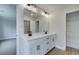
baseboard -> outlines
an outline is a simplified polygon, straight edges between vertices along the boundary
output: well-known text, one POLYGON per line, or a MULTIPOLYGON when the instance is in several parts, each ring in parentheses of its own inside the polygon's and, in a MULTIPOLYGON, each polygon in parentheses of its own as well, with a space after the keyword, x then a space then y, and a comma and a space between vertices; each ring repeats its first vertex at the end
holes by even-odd
POLYGON ((55 47, 62 50, 66 50, 66 48, 63 48, 59 46, 57 46, 55 47))
POLYGON ((74 48, 79 49, 79 43, 78 43, 67 41, 67 46, 70 47, 74 48))
POLYGON ((78 45, 72 45, 74 44, 70 45, 66 45, 69 47, 76 48, 74 49, 79 49, 79 47, 76 46, 78 45))

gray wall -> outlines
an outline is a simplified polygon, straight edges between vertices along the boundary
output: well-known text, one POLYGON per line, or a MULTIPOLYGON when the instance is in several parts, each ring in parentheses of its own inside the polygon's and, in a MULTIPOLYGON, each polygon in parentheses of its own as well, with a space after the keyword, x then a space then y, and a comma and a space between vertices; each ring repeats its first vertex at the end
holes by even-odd
POLYGON ((3 4, 2 6, 0 3, 0 54, 16 54, 16 5, 7 5, 3 4))
POLYGON ((16 39, 9 39, 7 40, 1 40, 0 43, 0 55, 15 55, 16 53, 16 39))
POLYGON ((12 38, 16 38, 16 26, 15 28, 16 24, 16 6, 14 5, 0 5, 0 39, 7 39, 12 38))

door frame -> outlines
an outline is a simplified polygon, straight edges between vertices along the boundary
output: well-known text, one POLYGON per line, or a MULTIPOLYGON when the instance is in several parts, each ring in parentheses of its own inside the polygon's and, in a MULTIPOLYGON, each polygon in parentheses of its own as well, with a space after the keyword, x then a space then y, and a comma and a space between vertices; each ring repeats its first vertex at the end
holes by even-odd
POLYGON ((67 48, 67 14, 79 11, 79 10, 74 10, 72 11, 66 12, 66 50, 67 48))

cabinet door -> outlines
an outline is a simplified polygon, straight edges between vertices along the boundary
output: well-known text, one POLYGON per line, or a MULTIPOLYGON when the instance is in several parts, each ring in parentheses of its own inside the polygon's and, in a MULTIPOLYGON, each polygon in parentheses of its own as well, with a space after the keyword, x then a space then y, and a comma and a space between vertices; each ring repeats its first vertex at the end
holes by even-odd
POLYGON ((48 36, 44 38, 44 42, 43 45, 44 43, 44 48, 43 53, 46 54, 50 49, 49 48, 50 44, 50 40, 49 36, 48 36))
POLYGON ((31 45, 30 46, 30 55, 35 55, 35 45, 33 44, 31 45))
POLYGON ((54 46, 54 36, 52 34, 50 37, 50 48, 51 50, 54 46))
POLYGON ((35 51, 36 55, 42 55, 43 53, 43 48, 41 44, 37 44, 35 47, 35 51))
POLYGON ((35 55, 39 55, 43 54, 43 43, 42 39, 37 39, 31 42, 30 43, 30 54, 35 55))

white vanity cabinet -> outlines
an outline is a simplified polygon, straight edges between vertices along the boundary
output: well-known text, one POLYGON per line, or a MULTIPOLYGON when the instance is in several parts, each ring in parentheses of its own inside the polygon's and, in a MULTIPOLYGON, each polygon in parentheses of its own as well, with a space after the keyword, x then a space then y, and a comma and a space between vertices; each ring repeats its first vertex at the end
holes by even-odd
POLYGON ((54 35, 48 35, 50 36, 43 37, 30 42, 30 54, 34 54, 32 55, 36 54, 34 55, 40 55, 45 54, 49 51, 54 47, 54 35))
POLYGON ((35 55, 41 55, 45 54, 55 46, 51 44, 54 42, 50 39, 50 36, 45 36, 47 37, 44 37, 37 39, 33 41, 30 41, 30 54, 35 55))
POLYGON ((23 54, 27 55, 25 54, 30 55, 43 55, 47 53, 49 51, 54 47, 54 39, 55 41, 54 36, 56 34, 47 35, 47 34, 44 36, 40 36, 36 38, 32 39, 27 38, 29 39, 28 40, 24 39, 24 43, 22 40, 21 42, 23 43, 20 43, 24 46, 19 46, 22 48, 19 50, 23 50, 21 51, 23 52, 18 54, 23 54))

